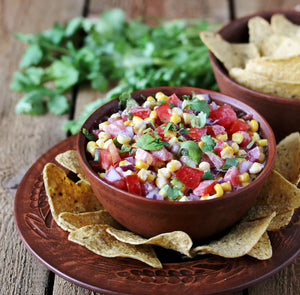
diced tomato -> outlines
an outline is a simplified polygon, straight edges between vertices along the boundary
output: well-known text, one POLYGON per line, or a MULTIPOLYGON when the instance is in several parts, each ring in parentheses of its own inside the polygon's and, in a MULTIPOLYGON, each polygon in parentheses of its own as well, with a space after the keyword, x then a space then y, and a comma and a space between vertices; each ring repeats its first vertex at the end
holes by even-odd
POLYGON ((96 154, 97 150, 98 150, 99 155, 98 156, 98 161, 101 168, 105 170, 108 170, 111 165, 113 165, 112 157, 110 152, 108 151, 110 150, 104 149, 96 149, 95 152, 96 154))
POLYGON ((110 167, 104 175, 104 179, 109 183, 113 185, 118 188, 125 190, 126 190, 127 186, 126 187, 126 182, 123 176, 121 176, 113 166, 110 166, 110 167))
POLYGON ((224 142, 221 140, 219 140, 215 146, 214 149, 215 153, 216 151, 219 156, 220 156, 221 151, 224 149, 224 142))
POLYGON ((112 143, 108 145, 108 151, 110 152, 113 165, 113 166, 117 166, 121 160, 121 157, 120 157, 118 148, 112 143))
POLYGON ((176 177, 186 186, 190 188, 195 189, 199 184, 201 180, 203 175, 203 171, 201 171, 198 169, 197 169, 183 165, 179 169, 176 173, 176 177))
POLYGON ((125 126, 123 120, 117 120, 112 122, 108 125, 106 125, 103 127, 104 131, 110 134, 112 138, 116 137, 121 130, 125 129, 125 126))
POLYGON ((202 136, 202 135, 206 135, 207 134, 207 130, 206 128, 192 127, 193 128, 189 128, 188 131, 189 132, 188 135, 194 140, 200 141, 202 136))
POLYGON ((138 195, 141 195, 142 193, 141 185, 139 179, 138 175, 136 174, 132 174, 134 175, 127 175, 125 179, 126 180, 127 188, 128 192, 131 193, 138 195))
POLYGON ((231 106, 227 105, 223 105, 218 108, 214 110, 211 110, 209 117, 213 119, 214 120, 219 120, 218 123, 219 124, 226 128, 226 129, 230 127, 231 125, 237 118, 235 111, 233 110, 231 106))
POLYGON ((242 121, 238 119, 236 119, 232 124, 228 130, 228 133, 231 134, 232 134, 239 131, 247 131, 249 129, 249 125, 243 121, 242 121))
POLYGON ((208 134, 214 137, 220 134, 224 134, 226 133, 226 129, 222 126, 217 124, 216 125, 208 126, 206 127, 207 131, 208 134))
POLYGON ((162 149, 155 151, 151 151, 151 154, 156 158, 161 161, 168 161, 172 159, 173 159, 173 154, 170 152, 164 147, 162 149))
POLYGON ((216 180, 203 180, 205 181, 201 181, 199 185, 193 190, 193 193, 198 196, 201 196, 209 194, 214 190, 214 187, 217 182, 216 180))
POLYGON ((229 168, 226 173, 224 177, 224 179, 226 182, 230 182, 231 186, 234 187, 238 186, 239 182, 238 179, 238 173, 239 175, 238 168, 235 166, 233 166, 229 168))
POLYGON ((260 151, 258 147, 257 146, 247 152, 246 159, 249 161, 254 162, 258 160, 260 156, 260 151))
POLYGON ((243 147, 250 143, 252 139, 249 133, 244 131, 239 131, 239 134, 240 132, 243 136, 243 139, 241 143, 240 144, 241 147, 243 147))
POLYGON ((151 163, 152 166, 153 162, 153 156, 148 152, 140 148, 138 148, 135 153, 135 158, 136 160, 140 160, 147 164, 151 163))
POLYGON ((164 131, 165 133, 165 129, 161 127, 168 125, 166 124, 168 123, 165 123, 161 125, 154 130, 158 132, 158 137, 159 135, 160 139, 166 142, 168 142, 168 138, 167 138, 163 135, 165 135, 164 131))
POLYGON ((224 160, 220 157, 212 152, 208 151, 206 151, 203 153, 202 160, 205 161, 206 161, 210 163, 212 167, 221 168, 224 164, 224 160))
POLYGON ((180 102, 181 104, 181 101, 177 96, 175 93, 173 94, 172 95, 168 97, 167 101, 175 105, 176 107, 180 102))
POLYGON ((136 106, 132 107, 129 111, 129 113, 133 113, 135 117, 136 116, 137 116, 143 119, 148 118, 151 112, 152 111, 148 108, 147 108, 140 106, 136 106))
POLYGON ((160 105, 160 106, 155 109, 158 116, 160 120, 170 121, 171 113, 171 109, 168 103, 167 102, 160 105))

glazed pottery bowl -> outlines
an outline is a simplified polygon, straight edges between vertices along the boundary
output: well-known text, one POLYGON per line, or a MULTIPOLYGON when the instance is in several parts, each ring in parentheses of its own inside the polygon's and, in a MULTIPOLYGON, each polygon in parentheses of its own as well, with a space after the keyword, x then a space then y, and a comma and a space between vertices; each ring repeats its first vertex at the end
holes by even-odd
MULTIPOLYGON (((209 54, 211 63, 220 91, 225 94, 237 98, 246 103, 258 111, 268 121, 274 132, 277 142, 292 132, 300 131, 300 99, 287 98, 274 96, 249 89, 237 83, 229 77, 228 73, 221 63, 217 59, 211 52, 209 54)), ((224 26, 219 32, 224 39, 233 43, 248 43, 248 20, 255 16, 260 16, 269 21, 272 15, 278 13, 284 14, 289 20, 296 24, 300 24, 300 12, 294 11, 272 11, 268 12, 261 12, 237 19, 224 26)))
MULTIPOLYGON (((103 205, 108 211, 117 221, 128 229, 145 237, 151 237, 158 234, 178 230, 184 231, 190 235, 193 240, 203 240, 218 234, 227 229, 238 221, 247 211, 255 201, 259 192, 269 173, 274 161, 276 145, 274 135, 269 125, 263 117, 256 111, 241 101, 219 93, 202 89, 187 87, 160 87, 137 91, 132 93, 132 97, 141 103, 141 97, 147 97, 161 91, 167 95, 175 93, 181 98, 185 94, 192 95, 193 91, 197 94, 206 93, 210 95, 211 99, 220 105, 227 104, 231 105, 236 111, 242 111, 253 116, 259 123, 263 137, 268 139, 268 143, 267 158, 265 167, 258 178, 245 187, 215 199, 198 201, 175 202, 149 199, 126 192, 115 187, 102 180, 92 169, 88 161, 88 156, 86 152, 87 139, 82 133, 82 129, 78 136, 77 147, 81 164, 96 196, 103 205)), ((82 127, 90 131, 97 128, 99 123, 106 120, 112 114, 119 110, 119 100, 115 99, 104 105, 94 112, 86 121, 82 127)))

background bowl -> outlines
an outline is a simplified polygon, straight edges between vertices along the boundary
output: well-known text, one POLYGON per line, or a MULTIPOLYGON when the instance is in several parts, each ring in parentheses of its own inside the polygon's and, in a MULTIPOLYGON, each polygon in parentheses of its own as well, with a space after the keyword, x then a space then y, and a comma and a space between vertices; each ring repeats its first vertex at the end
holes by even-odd
MULTIPOLYGON (((87 138, 80 131, 78 135, 77 147, 79 154, 79 158, 88 179, 98 199, 113 217, 120 223, 132 231, 146 237, 150 237, 162 233, 177 230, 181 230, 187 233, 195 240, 202 240, 213 236, 223 231, 231 226, 239 220, 253 204, 269 173, 274 161, 276 145, 273 132, 266 120, 253 109, 242 102, 238 100, 216 92, 196 88, 186 87, 158 87, 137 91, 132 93, 132 98, 138 98, 142 95, 146 97, 155 93, 161 91, 168 95, 175 93, 181 98, 185 93, 191 95, 193 91, 197 94, 204 93, 208 93, 215 102, 221 105, 225 103, 230 105, 236 110, 241 110, 252 115, 260 124, 263 137, 268 139, 268 154, 265 167, 257 179, 244 188, 228 194, 216 199, 200 201, 179 202, 163 201, 148 199, 128 193, 113 186, 100 179, 92 169, 88 163, 86 151, 87 138)), ((99 121, 105 120, 113 113, 119 110, 118 98, 106 104, 94 112, 87 120, 82 127, 91 130, 98 127, 99 121)))
MULTIPOLYGON (((300 99, 294 99, 290 98, 278 97, 249 89, 237 83, 229 77, 227 71, 211 52, 209 52, 210 61, 218 84, 221 92, 225 94, 239 99, 256 109, 261 115, 263 115, 271 126, 275 134, 276 140, 278 141, 292 132, 300 131, 300 99)), ((260 16, 269 21, 272 15, 276 13, 282 13, 295 24, 300 24, 300 12, 294 11, 269 11, 267 12, 261 12, 237 19, 231 22, 219 30, 219 32, 224 39, 230 42, 237 43, 247 43, 249 38, 247 25, 249 19, 255 16, 260 16)))

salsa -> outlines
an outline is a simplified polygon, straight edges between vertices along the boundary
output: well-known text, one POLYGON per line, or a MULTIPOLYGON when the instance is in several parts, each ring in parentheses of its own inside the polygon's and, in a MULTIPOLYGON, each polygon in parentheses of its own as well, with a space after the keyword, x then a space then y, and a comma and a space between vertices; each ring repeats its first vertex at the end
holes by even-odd
POLYGON ((113 114, 105 121, 99 123, 99 128, 84 132, 89 140, 86 148, 90 158, 89 162, 92 168, 102 179, 118 188, 150 199, 176 201, 184 201, 205 200, 220 197, 230 192, 246 186, 257 177, 264 168, 268 141, 260 135, 259 124, 252 116, 241 111, 236 112, 229 104, 219 105, 207 94, 195 94, 178 97, 175 93, 169 96, 159 92, 146 98, 141 106, 127 92, 120 96, 120 102, 123 106, 123 110, 113 114))

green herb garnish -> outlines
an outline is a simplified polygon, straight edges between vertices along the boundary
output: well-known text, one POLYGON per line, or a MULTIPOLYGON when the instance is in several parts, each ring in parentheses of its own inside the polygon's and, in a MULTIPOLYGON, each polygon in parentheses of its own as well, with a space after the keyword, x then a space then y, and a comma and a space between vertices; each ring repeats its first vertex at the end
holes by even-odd
POLYGON ((84 129, 83 127, 82 132, 86 138, 90 141, 95 141, 97 140, 97 136, 95 134, 91 133, 85 128, 84 129))
POLYGON ((202 142, 203 140, 204 144, 201 149, 203 150, 201 151, 213 151, 213 149, 216 144, 210 135, 202 135, 201 140, 202 142))
POLYGON ((226 158, 225 162, 222 168, 218 169, 220 170, 218 171, 225 172, 231 167, 234 166, 238 166, 239 162, 236 158, 226 158))
POLYGON ((209 171, 205 171, 202 177, 202 180, 213 180, 214 179, 214 175, 209 171))
POLYGON ((189 158, 197 163, 199 163, 201 159, 202 155, 202 152, 197 143, 194 141, 188 140, 190 141, 185 141, 181 143, 181 147, 179 151, 179 154, 183 149, 186 156, 187 154, 189 158))
POLYGON ((194 127, 196 126, 200 128, 203 128, 206 124, 207 115, 203 112, 202 111, 197 115, 191 114, 191 126, 194 127))
POLYGON ((152 133, 146 133, 136 139, 136 146, 145 150, 159 150, 161 149, 165 146, 169 146, 169 144, 161 140, 160 139, 156 134, 152 133))

